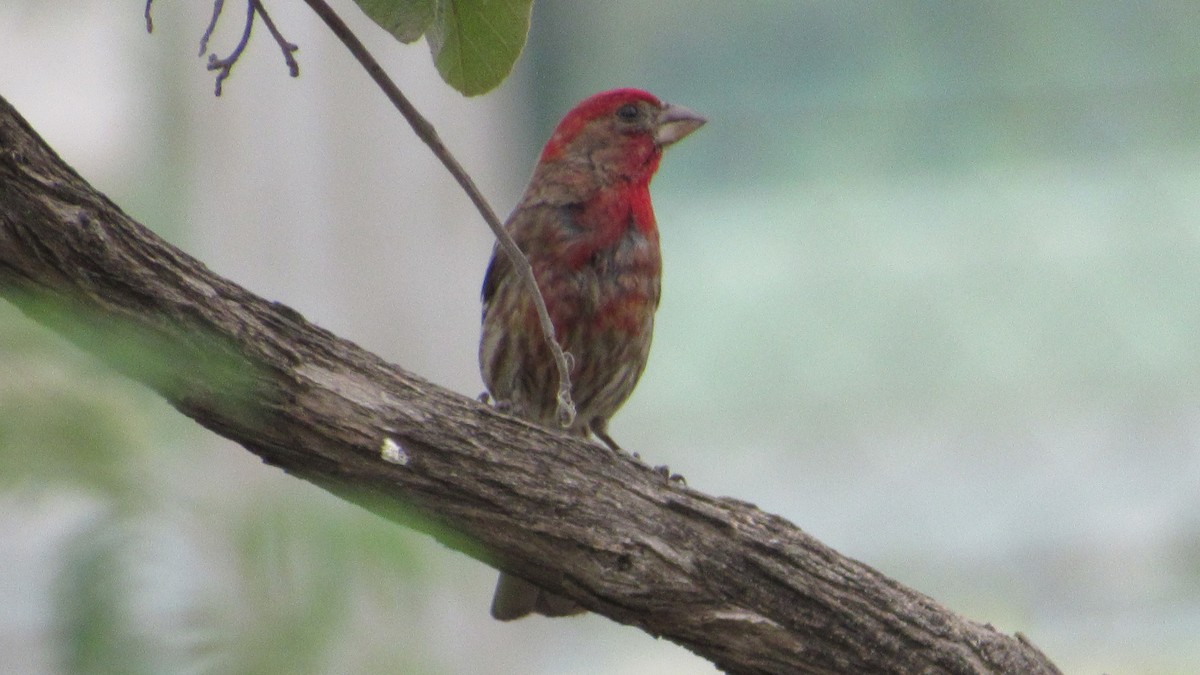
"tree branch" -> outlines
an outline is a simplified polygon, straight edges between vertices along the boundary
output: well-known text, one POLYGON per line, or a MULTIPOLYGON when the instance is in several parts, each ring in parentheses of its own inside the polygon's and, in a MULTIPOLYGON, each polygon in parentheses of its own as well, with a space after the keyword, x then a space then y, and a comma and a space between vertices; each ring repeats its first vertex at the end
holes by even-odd
POLYGON ((59 159, 7 102, 0 98, 0 293, 32 316, 160 393, 184 414, 284 470, 408 525, 416 513, 423 528, 455 548, 577 601, 592 611, 676 642, 734 673, 1059 673, 1056 667, 1029 642, 960 617, 932 600, 826 547, 788 522, 741 501, 710 496, 665 480, 650 468, 595 444, 500 414, 486 406, 423 380, 308 322, 294 310, 265 300, 230 282, 136 223, 59 159))

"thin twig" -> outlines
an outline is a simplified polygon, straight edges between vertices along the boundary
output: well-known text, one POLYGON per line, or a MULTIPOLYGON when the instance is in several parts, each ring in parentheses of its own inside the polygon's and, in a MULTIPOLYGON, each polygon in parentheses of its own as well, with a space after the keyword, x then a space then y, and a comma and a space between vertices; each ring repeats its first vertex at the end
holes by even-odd
MULTIPOLYGON (((299 65, 292 54, 300 48, 284 38, 260 0, 247 0, 247 13, 242 36, 232 52, 226 58, 219 58, 214 54, 210 54, 207 66, 208 70, 219 70, 215 84, 215 95, 221 96, 223 81, 231 75, 232 68, 240 58, 248 44, 252 31, 255 14, 260 16, 282 52, 291 77, 299 77, 299 65)), ((223 8, 224 0, 214 0, 213 13, 209 23, 200 40, 200 55, 204 55, 208 49, 208 43, 211 38, 223 8)))
POLYGON ((351 30, 324 0, 304 0, 344 44, 408 122, 416 134, 431 150, 465 191, 495 235, 531 294, 537 311, 544 336, 556 362, 559 376, 558 405, 558 423, 567 428, 574 422, 576 412, 571 393, 569 356, 563 352, 556 339, 554 327, 529 262, 509 235, 470 177, 444 145, 433 127, 408 100, 351 30))
POLYGON ((151 7, 153 0, 146 0, 144 11, 144 15, 147 33, 153 33, 153 22, 151 14, 151 7))
MULTIPOLYGON (((222 83, 231 73, 232 68, 239 59, 247 45, 251 36, 255 13, 255 2, 251 0, 247 5, 247 14, 242 36, 232 52, 226 57, 222 59, 210 53, 207 70, 219 70, 215 83, 215 95, 219 97, 222 92, 222 83)), ((201 46, 206 47, 207 38, 210 34, 207 30, 201 46)), ((214 13, 214 24, 210 24, 210 30, 215 24, 216 15, 214 13)), ((222 0, 217 0, 218 5, 222 0)))
POLYGON ((211 37, 223 9, 224 0, 214 0, 213 11, 210 21, 200 40, 198 56, 203 56, 208 50, 208 42, 211 37))
POLYGON ((260 0, 252 0, 252 4, 281 50, 288 68, 290 76, 294 78, 299 76, 299 66, 293 55, 299 48, 297 45, 286 40, 277 28, 260 0))

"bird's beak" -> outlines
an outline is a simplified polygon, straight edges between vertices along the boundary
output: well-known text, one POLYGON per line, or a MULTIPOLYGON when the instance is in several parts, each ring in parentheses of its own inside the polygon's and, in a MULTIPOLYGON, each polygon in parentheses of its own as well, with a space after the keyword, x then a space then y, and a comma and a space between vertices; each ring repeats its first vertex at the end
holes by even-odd
POLYGON ((668 104, 658 115, 654 138, 656 143, 660 146, 667 146, 685 137, 706 123, 706 119, 682 106, 668 104))

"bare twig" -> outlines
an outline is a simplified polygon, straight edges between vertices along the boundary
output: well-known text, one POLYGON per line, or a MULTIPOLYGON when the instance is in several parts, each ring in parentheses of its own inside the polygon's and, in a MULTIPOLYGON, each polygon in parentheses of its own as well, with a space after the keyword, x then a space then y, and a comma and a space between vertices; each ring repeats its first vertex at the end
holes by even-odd
POLYGON ((299 76, 299 66, 293 55, 299 48, 297 45, 286 40, 277 28, 265 8, 259 0, 252 0, 252 4, 281 50, 285 59, 285 63, 288 67, 290 76, 294 78, 299 76))
POLYGON ((557 341, 554 328, 529 262, 509 235, 470 177, 445 146, 430 122, 424 118, 402 93, 357 37, 324 0, 304 0, 344 44, 408 122, 416 134, 431 150, 465 191, 496 236, 500 246, 508 256, 533 298, 545 339, 554 357, 559 374, 558 403, 558 422, 563 427, 571 426, 577 413, 571 394, 569 355, 564 353, 557 341))
MULTIPOLYGON (((210 54, 207 69, 220 71, 217 75, 215 85, 215 95, 220 96, 222 92, 222 83, 231 73, 232 68, 241 57, 250 40, 256 12, 261 17, 282 52, 291 77, 299 77, 299 66, 293 55, 298 46, 286 40, 277 28, 260 0, 248 0, 246 17, 242 35, 232 52, 226 58, 219 58, 214 54, 210 54)), ((206 53, 210 39, 223 8, 224 0, 214 0, 213 14, 200 42, 200 55, 206 53)))
POLYGON ((144 15, 147 33, 153 33, 153 22, 151 14, 151 8, 153 0, 146 0, 144 11, 144 15))
MULTIPOLYGON (((219 58, 214 54, 210 54, 207 69, 219 71, 215 81, 215 95, 220 96, 222 92, 222 83, 231 73, 232 68, 236 63, 248 44, 252 31, 255 12, 254 2, 248 2, 246 18, 242 35, 232 52, 226 58, 219 58)), ((207 40, 215 23, 219 9, 214 12, 213 21, 202 39, 202 49, 207 47, 207 40)), ((217 0, 217 5, 221 4, 221 0, 217 0)))
POLYGON ((213 11, 210 21, 200 40, 199 51, 198 56, 203 56, 208 50, 208 42, 211 37, 221 13, 223 9, 224 0, 214 0, 213 11))

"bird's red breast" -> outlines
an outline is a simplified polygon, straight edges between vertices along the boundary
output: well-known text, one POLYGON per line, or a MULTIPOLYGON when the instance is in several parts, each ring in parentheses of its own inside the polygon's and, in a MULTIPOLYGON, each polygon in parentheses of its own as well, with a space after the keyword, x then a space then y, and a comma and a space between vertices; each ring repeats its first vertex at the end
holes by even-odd
MULTIPOLYGON (((646 362, 661 285, 659 238, 648 186, 661 160, 663 148, 699 127, 704 120, 683 108, 666 105, 646 91, 621 89, 597 94, 581 102, 561 120, 544 147, 523 198, 505 225, 531 264, 560 344, 573 360, 572 384, 582 426, 608 418, 629 396, 646 362)), ((504 254, 495 252, 483 285, 484 312, 480 359, 485 381, 495 399, 513 402, 531 418, 549 422, 556 404, 557 380, 532 301, 504 254)))

